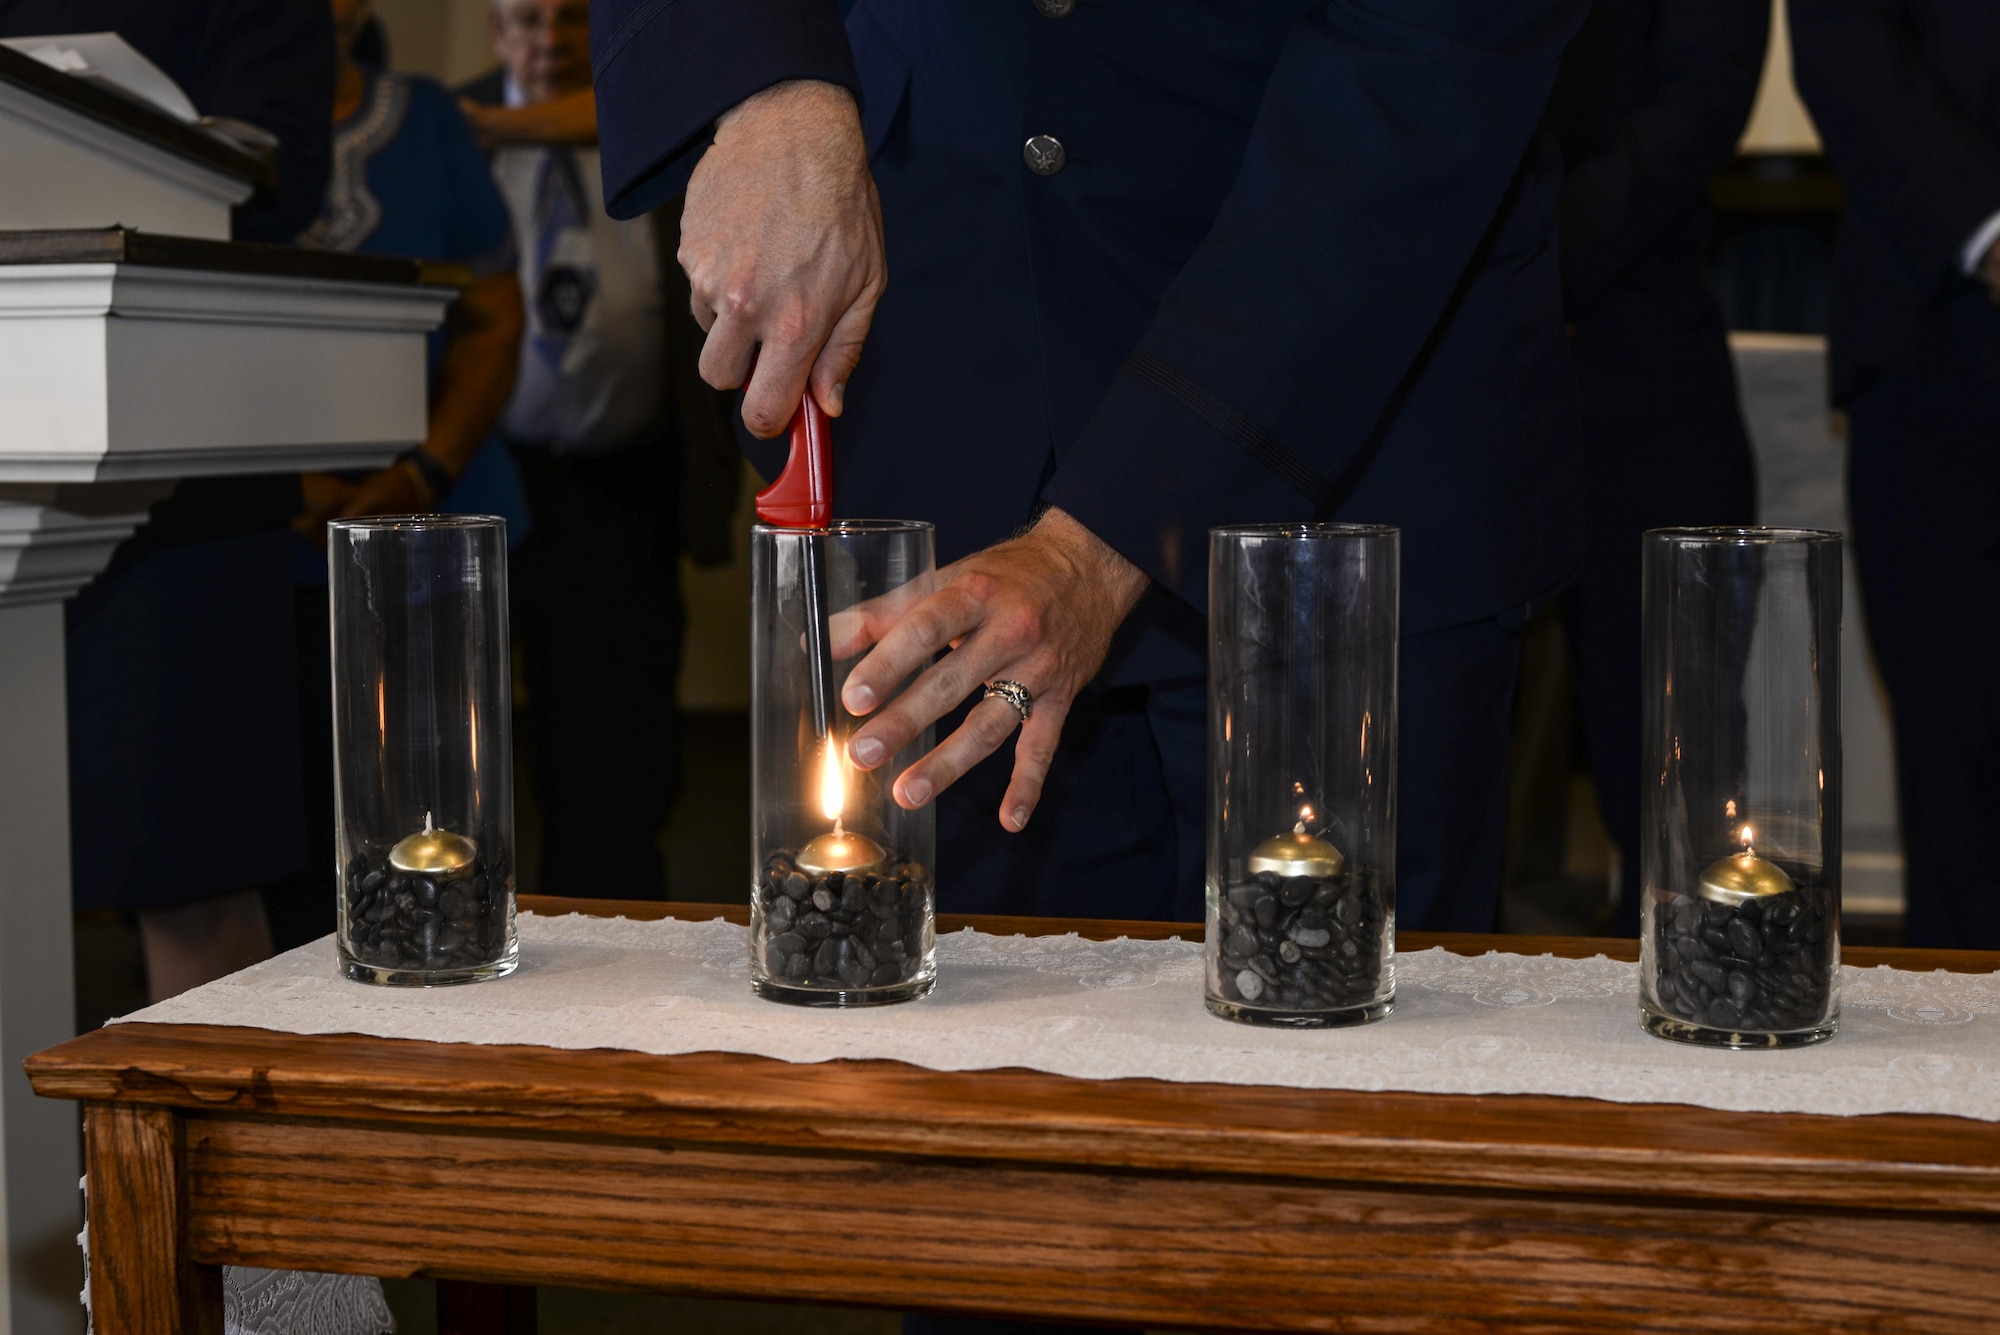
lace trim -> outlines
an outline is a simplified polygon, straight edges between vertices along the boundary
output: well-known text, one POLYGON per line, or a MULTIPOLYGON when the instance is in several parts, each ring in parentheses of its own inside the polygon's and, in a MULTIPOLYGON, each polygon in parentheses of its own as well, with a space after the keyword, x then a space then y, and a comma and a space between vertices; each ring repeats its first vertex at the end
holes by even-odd
POLYGON ((223 1273, 224 1335, 383 1335, 396 1330, 396 1322, 386 1303, 380 1281, 371 1277, 226 1266, 223 1273))
POLYGON ((361 110, 335 127, 332 166, 325 205, 319 217, 297 238, 296 244, 308 248, 347 252, 356 249, 376 228, 382 219, 382 206, 367 185, 367 162, 396 135, 403 123, 409 100, 408 84, 391 73, 371 74, 361 110))

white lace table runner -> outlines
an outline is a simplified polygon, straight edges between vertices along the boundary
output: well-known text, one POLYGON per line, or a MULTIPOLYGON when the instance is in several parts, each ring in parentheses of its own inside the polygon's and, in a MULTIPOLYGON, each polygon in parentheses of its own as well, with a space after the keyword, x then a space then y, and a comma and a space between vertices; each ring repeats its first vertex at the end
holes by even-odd
POLYGON ((967 930, 939 937, 937 991, 916 1003, 849 1011, 793 1007, 758 999, 749 991, 746 929, 726 923, 521 915, 521 969, 500 981, 430 991, 381 988, 339 978, 329 938, 127 1017, 136 1020, 246 1026, 305 1034, 347 1032, 445 1042, 627 1049, 659 1054, 725 1050, 805 1063, 842 1058, 890 1058, 941 1071, 1020 1067, 1087 1079, 1131 1078, 1380 1091, 1581 1096, 1624 1102, 1677 1102, 1731 1110, 1835 1114, 1932 1113, 2000 1121, 2000 976, 1844 968, 1840 1035, 1807 1050, 1732 1052, 1694 1048, 1650 1037, 1638 1027, 1635 966, 1601 957, 1579 960, 1494 953, 1470 958, 1435 949, 1397 957, 1397 1008, 1387 1020, 1360 1028, 1297 1032, 1229 1024, 1203 1010, 1199 942, 991 936, 967 930))

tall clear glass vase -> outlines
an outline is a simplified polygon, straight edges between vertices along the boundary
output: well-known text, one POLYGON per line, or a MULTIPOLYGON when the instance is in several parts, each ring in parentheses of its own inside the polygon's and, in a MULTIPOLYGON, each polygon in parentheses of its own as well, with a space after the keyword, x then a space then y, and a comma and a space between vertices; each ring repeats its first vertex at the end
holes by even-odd
POLYGON ((882 631, 934 588, 933 529, 925 522, 847 521, 820 530, 759 526, 752 532, 752 723, 751 977, 757 993, 773 1000, 809 1005, 854 1006, 910 1000, 934 986, 934 806, 906 811, 892 797, 893 780, 933 746, 931 728, 873 771, 850 764, 847 746, 860 722, 839 703, 838 687, 882 631))
POLYGON ((1385 526, 1312 524, 1252 526, 1212 530, 1210 552, 1209 824, 1206 923, 1206 1005, 1213 1014, 1248 1023, 1305 1027, 1355 1024, 1388 1015, 1394 1000, 1396 701, 1399 595, 1399 531, 1385 526))
POLYGON ((505 523, 497 517, 430 515, 339 520, 329 526, 334 745, 340 888, 337 944, 341 968, 350 977, 374 983, 429 986, 499 977, 516 968, 510 678, 505 523))
POLYGON ((1841 537, 1836 533, 1762 528, 1657 530, 1644 535, 1644 770, 1646 818, 1642 828, 1641 1020, 1646 1030, 1666 1039, 1731 1048, 1798 1046, 1828 1039, 1838 1024, 1841 784, 1839 646, 1842 593, 1841 537))

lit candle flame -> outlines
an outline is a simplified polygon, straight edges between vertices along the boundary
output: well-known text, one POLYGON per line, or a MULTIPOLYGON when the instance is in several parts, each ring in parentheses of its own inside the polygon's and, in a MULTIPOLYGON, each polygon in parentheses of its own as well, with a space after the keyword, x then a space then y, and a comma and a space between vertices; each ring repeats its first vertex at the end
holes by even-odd
POLYGON ((1754 830, 1748 823, 1742 827, 1741 838, 1745 856, 1754 855, 1754 830))
POLYGON ((1304 833, 1308 825, 1315 820, 1314 808, 1309 804, 1305 804, 1300 808, 1299 819, 1295 827, 1296 832, 1304 833))
POLYGON ((807 842, 796 857, 798 866, 809 873, 853 872, 874 867, 888 860, 886 851, 865 833, 845 831, 843 824, 845 793, 845 758, 839 738, 828 738, 822 758, 820 782, 820 803, 823 816, 833 824, 830 832, 817 835, 807 842))
POLYGON ((834 823, 836 832, 840 831, 845 795, 845 781, 839 753, 839 743, 830 737, 824 749, 820 790, 820 802, 823 816, 834 823))

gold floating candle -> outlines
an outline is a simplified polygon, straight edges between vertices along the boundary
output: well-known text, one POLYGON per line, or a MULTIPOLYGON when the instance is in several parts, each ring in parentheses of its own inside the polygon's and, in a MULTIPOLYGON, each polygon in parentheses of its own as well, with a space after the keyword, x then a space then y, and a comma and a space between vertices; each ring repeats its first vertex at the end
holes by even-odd
POLYGON ((824 749, 820 790, 822 814, 833 823, 833 830, 809 840, 796 857, 798 868, 809 874, 843 873, 870 869, 887 861, 887 854, 880 844, 864 834, 845 831, 842 821, 845 793, 845 781, 840 759, 840 742, 830 737, 824 749))
POLYGON ((470 865, 476 857, 477 847, 473 841, 457 834, 435 828, 431 812, 426 812, 424 830, 407 836, 394 845, 389 854, 389 862, 397 871, 435 875, 450 875, 470 865))
POLYGON ((1742 832, 1743 850, 1712 863, 1703 871, 1699 886, 1700 896, 1713 902, 1730 905, 1793 892, 1797 886, 1783 870, 1754 852, 1752 827, 1746 825, 1742 832))
POLYGON ((1292 831, 1265 840, 1254 849, 1248 861, 1248 870, 1252 875, 1268 872, 1286 878, 1303 876, 1323 880, 1339 879, 1344 871, 1344 857, 1336 847, 1306 830, 1306 822, 1314 817, 1310 806, 1301 809, 1301 817, 1292 831))

